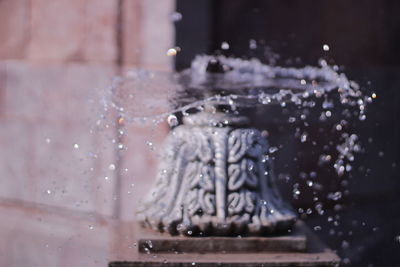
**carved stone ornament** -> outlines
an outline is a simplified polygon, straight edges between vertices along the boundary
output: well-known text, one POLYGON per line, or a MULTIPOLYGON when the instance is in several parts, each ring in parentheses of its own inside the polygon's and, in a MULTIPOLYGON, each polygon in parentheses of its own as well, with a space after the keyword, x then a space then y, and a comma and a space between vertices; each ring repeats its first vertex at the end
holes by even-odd
POLYGON ((191 236, 206 235, 264 235, 288 230, 294 223, 296 216, 281 198, 277 188, 271 162, 268 156, 268 143, 258 130, 246 127, 248 121, 246 117, 232 115, 221 113, 210 113, 205 112, 185 117, 183 124, 173 129, 167 137, 160 164, 157 178, 153 187, 138 213, 142 225, 158 231, 191 236))

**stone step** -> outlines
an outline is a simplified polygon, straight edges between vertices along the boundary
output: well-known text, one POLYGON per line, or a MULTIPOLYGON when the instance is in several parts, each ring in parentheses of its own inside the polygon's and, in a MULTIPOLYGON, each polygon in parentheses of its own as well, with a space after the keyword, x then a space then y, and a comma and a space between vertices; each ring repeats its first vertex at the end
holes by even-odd
POLYGON ((235 252, 247 252, 251 253, 258 252, 302 252, 306 250, 307 240, 304 230, 304 224, 298 221, 289 234, 277 236, 267 236, 257 237, 253 236, 239 237, 194 237, 172 236, 168 234, 159 233, 143 228, 138 228, 138 248, 140 253, 216 253, 220 252, 224 253, 235 252))

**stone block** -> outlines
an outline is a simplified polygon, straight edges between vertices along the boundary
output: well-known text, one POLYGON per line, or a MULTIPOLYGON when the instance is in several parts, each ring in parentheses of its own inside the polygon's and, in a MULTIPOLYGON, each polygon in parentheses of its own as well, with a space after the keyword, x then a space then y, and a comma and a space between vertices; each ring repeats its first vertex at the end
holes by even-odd
POLYGON ((0 118, 2 118, 4 116, 5 112, 5 100, 6 82, 6 70, 5 65, 0 64, 0 118))
POLYGON ((4 0, 0 2, 0 34, 1 38, 0 47, 0 59, 20 59, 25 57, 26 53, 27 44, 29 40, 29 22, 30 12, 29 8, 30 4, 28 0, 4 0))
POLYGON ((161 70, 170 70, 172 67, 172 58, 167 56, 167 50, 173 46, 174 42, 174 27, 171 15, 175 8, 174 1, 170 0, 163 1, 149 0, 123 0, 123 45, 123 62, 128 65, 135 65, 139 67, 161 70))
POLYGON ((84 18, 85 16, 85 38, 83 54, 86 61, 91 62, 98 62, 113 63, 116 61, 118 48, 116 40, 117 20, 117 5, 118 1, 99 0, 86 1, 84 18))
POLYGON ((152 230, 143 228, 138 225, 136 229, 138 240, 139 253, 219 253, 250 253, 273 252, 305 252, 307 240, 303 229, 304 225, 298 223, 293 227, 292 231, 286 232, 281 235, 265 236, 240 236, 226 237, 208 236, 194 237, 172 236, 167 233, 159 233, 152 230))
POLYGON ((55 61, 61 62, 72 61, 106 62, 111 63, 115 62, 117 52, 116 41, 116 32, 117 1, 109 1, 105 0, 97 1, 77 1, 61 0, 57 1, 45 0, 32 0, 31 15, 31 36, 28 53, 29 59, 42 62, 55 61))
POLYGON ((114 67, 106 65, 61 64, 35 64, 18 61, 5 61, 0 63, 2 74, 1 74, 5 81, 5 113, 11 116, 19 116, 31 118, 39 118, 43 121, 61 121, 66 120, 78 123, 78 120, 85 120, 92 119, 97 107, 91 104, 90 101, 97 101, 109 85, 114 74, 114 67))
POLYGON ((0 156, 0 176, 2 177, 0 180, 0 195, 3 197, 16 198, 24 200, 28 200, 32 198, 33 193, 36 189, 33 180, 27 177, 32 177, 34 170, 32 160, 32 154, 34 145, 28 135, 33 129, 32 125, 28 122, 20 120, 9 120, 1 119, 0 142, 1 147, 0 156))
POLYGON ((172 66, 172 58, 167 56, 167 50, 174 45, 174 25, 171 16, 175 8, 174 1, 170 0, 163 1, 151 0, 143 1, 142 18, 142 27, 141 31, 143 44, 141 54, 141 63, 143 67, 161 69, 166 70, 170 70, 172 66))
MULTIPOLYGON (((193 250, 189 253, 181 253, 153 252, 149 249, 147 253, 134 253, 126 249, 120 243, 120 249, 118 254, 114 254, 109 265, 111 267, 156 266, 261 266, 268 266, 272 267, 285 266, 296 266, 300 267, 305 266, 337 266, 341 259, 331 250, 324 245, 301 221, 296 227, 301 228, 301 232, 307 236, 307 251, 294 251, 290 252, 286 251, 240 251, 231 252, 227 251, 215 251, 213 254, 208 251, 195 250, 197 242, 204 237, 186 237, 182 238, 186 240, 188 245, 191 240, 193 250)), ((236 245, 231 243, 241 244, 239 238, 234 238, 227 246, 232 249, 236 245)), ((128 228, 125 227, 124 233, 126 234, 128 228)), ((130 228, 135 229, 131 224, 130 228)), ((130 242, 130 239, 123 241, 130 242)), ((199 241, 205 243, 207 241, 199 241)), ((134 232, 136 230, 129 230, 134 232)))
POLYGON ((142 33, 141 27, 142 13, 142 0, 122 0, 122 25, 123 23, 122 32, 122 60, 125 65, 140 65, 140 53, 142 49, 141 37, 142 33))
POLYGON ((82 61, 84 57, 83 51, 85 39, 85 19, 84 17, 86 5, 86 1, 73 1, 63 0, 59 1, 39 0, 31 0, 31 30, 28 54, 29 59, 40 61, 82 61))
POLYGON ((2 214, 2 219, 0 223, 0 234, 1 238, 0 247, 0 266, 57 266, 61 267, 74 266, 106 266, 109 248, 109 244, 112 239, 112 228, 109 222, 100 217, 89 214, 69 211, 57 208, 53 208, 41 205, 34 205, 17 201, 6 201, 0 198, 0 214, 2 214))
POLYGON ((13 199, 17 199, 72 209, 113 215, 115 187, 114 173, 107 168, 110 162, 114 162, 114 151, 107 142, 111 143, 110 139, 116 132, 112 129, 91 132, 96 120, 100 115, 100 107, 96 103, 102 93, 101 88, 107 88, 114 71, 112 67, 93 65, 70 64, 66 65, 38 65, 12 61, 2 63, 5 88, 4 113, 2 120, 4 127, 0 133, 3 150, 0 154, 6 167, 0 170, 2 177, 9 177, 2 182, 1 196, 13 199))
POLYGON ((108 215, 112 215, 112 196, 114 188, 113 179, 113 173, 107 173, 104 166, 109 159, 113 155, 109 150, 96 148, 97 133, 90 134, 88 125, 82 124, 72 124, 67 122, 61 123, 44 123, 35 129, 33 142, 34 148, 32 151, 32 164, 34 170, 28 181, 35 183, 36 190, 28 201, 89 212, 96 212, 108 215), (108 201, 97 202, 100 195, 108 201), (106 175, 110 178, 107 180, 103 179, 106 175))

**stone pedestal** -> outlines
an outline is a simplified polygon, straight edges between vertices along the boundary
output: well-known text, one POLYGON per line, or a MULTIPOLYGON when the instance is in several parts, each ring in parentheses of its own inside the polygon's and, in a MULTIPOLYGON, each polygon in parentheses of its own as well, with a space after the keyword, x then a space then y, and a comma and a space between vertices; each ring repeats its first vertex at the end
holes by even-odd
POLYGON ((294 226, 292 232, 284 236, 252 237, 187 237, 177 236, 173 237, 168 234, 160 234, 137 227, 137 249, 139 253, 131 257, 129 261, 117 261, 109 263, 109 267, 159 266, 337 266, 340 260, 338 256, 324 245, 300 220, 294 226))
POLYGON ((172 129, 166 140, 159 166, 159 171, 154 185, 139 212, 139 219, 145 227, 161 232, 167 232, 173 235, 202 236, 223 236, 252 235, 259 236, 284 232, 291 228, 296 219, 296 215, 281 197, 277 187, 271 160, 269 156, 269 146, 266 139, 262 135, 260 131, 249 126, 249 120, 245 117, 234 114, 210 111, 184 117, 184 124, 172 129))

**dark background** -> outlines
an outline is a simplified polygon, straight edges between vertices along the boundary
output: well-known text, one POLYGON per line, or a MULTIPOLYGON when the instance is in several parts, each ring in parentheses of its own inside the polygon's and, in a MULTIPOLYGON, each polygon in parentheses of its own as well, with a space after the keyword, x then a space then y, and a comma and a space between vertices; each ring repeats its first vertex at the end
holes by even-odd
MULTIPOLYGON (((296 209, 312 210, 311 214, 300 213, 310 227, 322 226, 316 233, 332 248, 338 251, 344 266, 400 266, 400 217, 400 182, 397 173, 399 169, 399 145, 400 35, 400 1, 379 0, 369 1, 309 1, 199 0, 177 0, 177 11, 182 14, 182 20, 176 22, 176 43, 181 49, 176 58, 176 70, 187 68, 196 54, 208 54, 217 53, 245 58, 256 57, 267 63, 288 66, 317 65, 319 59, 324 58, 331 64, 337 64, 350 79, 359 83, 366 94, 376 93, 378 97, 368 108, 366 121, 352 120, 351 125, 360 136, 365 152, 357 156, 352 173, 339 178, 330 168, 316 167, 314 157, 320 154, 319 148, 307 143, 293 142, 293 126, 288 125, 285 110, 275 107, 260 109, 254 119, 255 125, 261 129, 268 129, 270 144, 285 146, 276 155, 275 168, 280 178, 283 192, 296 209), (304 179, 299 178, 299 170, 307 172, 315 171, 322 189, 316 190, 306 187, 304 179), (342 191, 343 197, 337 201, 328 200, 327 192, 342 191), (323 203, 325 214, 319 215, 315 209, 315 196, 323 203), (302 192, 299 200, 292 197, 292 188, 297 182, 302 192), (230 50, 221 50, 221 42, 229 42, 230 50), (250 39, 257 43, 257 49, 249 49, 250 39), (322 51, 323 44, 329 45, 330 51, 322 51), (299 159, 294 163, 293 158, 299 159)), ((317 134, 319 129, 332 127, 319 123, 314 125, 312 118, 308 132, 320 144, 333 136, 317 134)))

